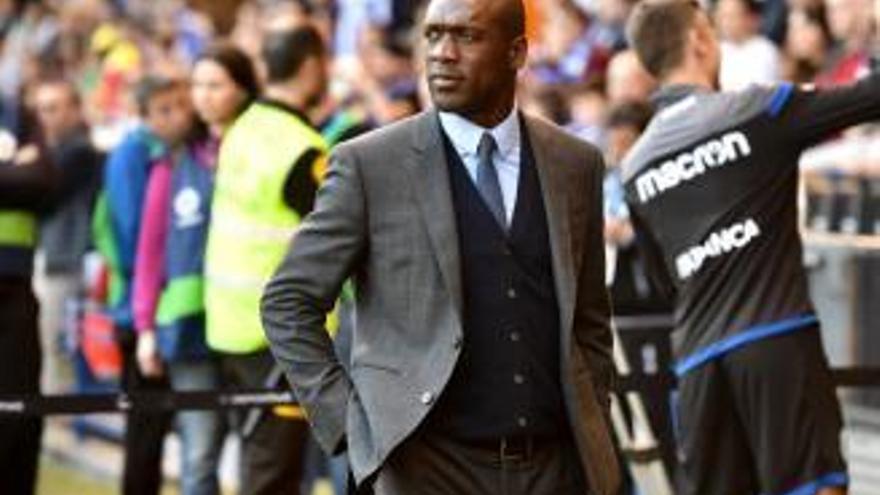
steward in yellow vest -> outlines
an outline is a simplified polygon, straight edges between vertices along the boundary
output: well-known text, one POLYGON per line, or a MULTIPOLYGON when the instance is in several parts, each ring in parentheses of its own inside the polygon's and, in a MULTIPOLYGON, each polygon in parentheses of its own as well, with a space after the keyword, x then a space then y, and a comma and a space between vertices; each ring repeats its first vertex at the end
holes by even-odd
MULTIPOLYGON (((325 166, 326 144, 305 113, 323 99, 327 86, 326 63, 322 38, 312 26, 302 26, 291 30, 269 31, 263 43, 262 58, 266 69, 267 83, 263 98, 251 104, 227 130, 220 148, 205 256, 205 293, 206 339, 209 347, 219 355, 225 387, 243 389, 267 388, 288 389, 269 349, 261 323, 259 306, 263 288, 280 264, 301 220, 311 209, 325 166)), ((296 408, 283 407, 265 411, 256 408, 237 421, 242 443, 240 486, 242 495, 269 493, 299 493, 308 426, 296 408)))
POLYGON ((263 288, 280 263, 301 219, 310 209, 324 166, 326 146, 323 139, 299 112, 276 101, 262 100, 254 103, 242 114, 229 130, 221 146, 207 247, 205 274, 206 278, 207 342, 212 349, 227 353, 248 353, 265 349, 268 345, 259 316, 259 303, 263 288))

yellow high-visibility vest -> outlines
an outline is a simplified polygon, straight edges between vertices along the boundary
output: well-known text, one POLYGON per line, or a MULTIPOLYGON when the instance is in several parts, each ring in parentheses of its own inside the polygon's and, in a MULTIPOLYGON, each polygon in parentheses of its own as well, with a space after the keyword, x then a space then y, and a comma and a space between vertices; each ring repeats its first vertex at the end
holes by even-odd
POLYGON ((322 137, 306 123, 291 113, 263 102, 255 102, 243 113, 226 133, 220 150, 206 251, 205 270, 206 337, 209 347, 220 352, 243 354, 263 350, 268 344, 260 321, 259 304, 264 287, 283 259, 300 221, 299 215, 284 201, 284 187, 292 167, 307 151, 317 149, 324 153, 327 147, 322 137))

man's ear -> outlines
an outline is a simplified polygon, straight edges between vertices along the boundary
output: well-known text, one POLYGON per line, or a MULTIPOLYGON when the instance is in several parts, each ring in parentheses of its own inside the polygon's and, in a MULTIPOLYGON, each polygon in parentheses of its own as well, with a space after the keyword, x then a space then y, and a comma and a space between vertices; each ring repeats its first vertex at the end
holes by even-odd
POLYGON ((711 43, 710 35, 705 27, 698 25, 694 25, 690 31, 689 36, 689 45, 688 50, 693 50, 698 58, 701 60, 706 58, 708 54, 706 53, 711 43))
POLYGON ((523 34, 511 42, 510 55, 511 68, 515 70, 521 70, 525 65, 527 60, 528 50, 528 43, 527 39, 523 34))
POLYGON ((702 41, 702 35, 699 28, 695 25, 690 28, 687 37, 687 43, 685 48, 685 52, 695 50, 699 51, 702 41))

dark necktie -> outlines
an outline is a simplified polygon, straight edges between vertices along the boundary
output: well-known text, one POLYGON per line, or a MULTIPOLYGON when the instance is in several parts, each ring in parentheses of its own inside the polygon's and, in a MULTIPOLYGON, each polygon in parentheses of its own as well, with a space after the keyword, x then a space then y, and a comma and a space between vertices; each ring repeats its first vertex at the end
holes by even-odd
POLYGON ((478 146, 477 152, 479 161, 478 163, 476 184, 479 192, 490 211, 503 231, 507 231, 507 223, 502 194, 499 182, 496 168, 492 159, 492 155, 496 148, 496 143, 491 133, 485 132, 482 136, 478 146))

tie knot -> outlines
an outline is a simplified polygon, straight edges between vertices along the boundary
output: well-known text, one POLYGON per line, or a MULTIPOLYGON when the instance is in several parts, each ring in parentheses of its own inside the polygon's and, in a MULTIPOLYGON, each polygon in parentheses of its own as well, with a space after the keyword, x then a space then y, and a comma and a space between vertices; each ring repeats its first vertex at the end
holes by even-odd
POLYGON ((477 151, 479 158, 483 160, 487 160, 491 159, 492 154, 495 150, 496 146, 496 142, 492 134, 488 132, 484 132, 482 136, 478 145, 477 151))

